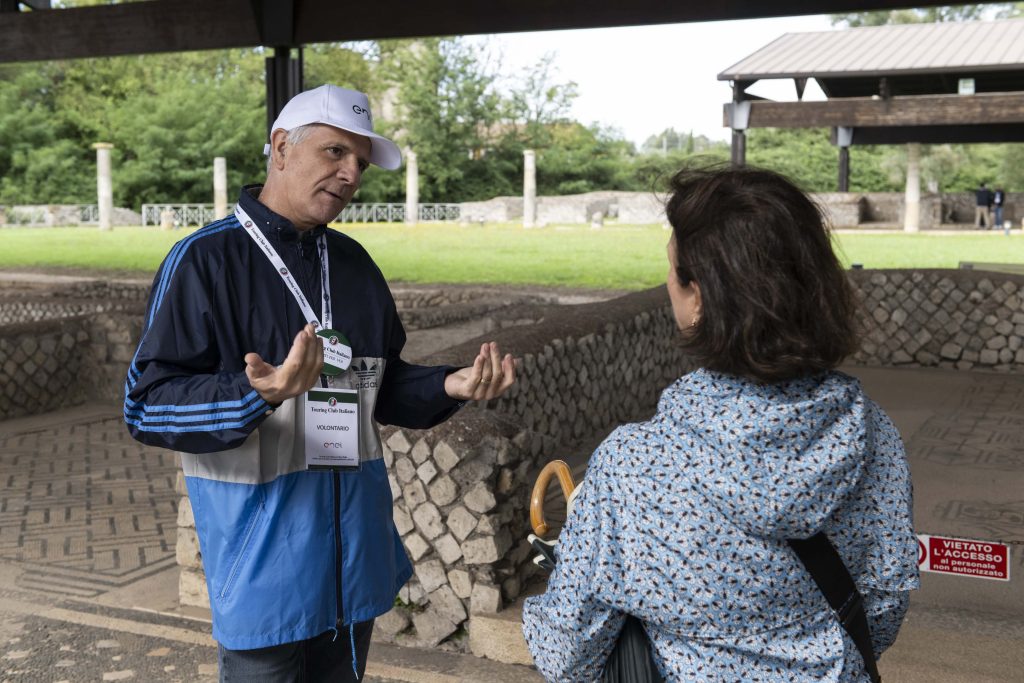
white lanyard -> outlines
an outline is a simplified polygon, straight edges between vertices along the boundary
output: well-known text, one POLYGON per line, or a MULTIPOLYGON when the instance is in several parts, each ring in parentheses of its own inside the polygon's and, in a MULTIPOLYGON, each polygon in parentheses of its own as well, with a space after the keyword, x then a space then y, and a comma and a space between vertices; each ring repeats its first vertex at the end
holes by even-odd
POLYGON ((329 265, 325 237, 321 234, 317 239, 317 246, 320 258, 321 272, 321 282, 322 314, 319 320, 289 269, 285 265, 281 257, 248 215, 239 204, 235 208, 235 215, 243 227, 271 262, 300 307, 306 320, 316 326, 316 331, 331 329, 332 323, 329 288, 329 265))

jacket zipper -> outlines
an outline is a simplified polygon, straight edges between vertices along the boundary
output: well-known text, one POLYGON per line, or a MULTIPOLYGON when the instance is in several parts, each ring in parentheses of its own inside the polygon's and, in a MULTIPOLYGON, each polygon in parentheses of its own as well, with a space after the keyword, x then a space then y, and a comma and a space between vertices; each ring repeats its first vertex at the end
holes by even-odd
POLYGON ((332 471, 334 495, 334 519, 335 541, 336 577, 337 591, 337 615, 336 625, 339 629, 344 624, 342 582, 342 559, 341 518, 341 488, 340 473, 332 471))
MULTIPOLYGON (((341 484, 340 473, 332 472, 333 503, 336 577, 336 607, 337 613, 336 626, 339 631, 344 622, 344 607, 342 577, 343 555, 341 531, 341 484)), ((310 269, 304 256, 301 240, 296 242, 296 249, 303 271, 303 275, 308 289, 315 290, 312 282, 310 269)), ((321 377, 321 384, 326 387, 327 385, 325 378, 321 377)), ((319 257, 319 251, 316 251, 317 257, 319 257)))

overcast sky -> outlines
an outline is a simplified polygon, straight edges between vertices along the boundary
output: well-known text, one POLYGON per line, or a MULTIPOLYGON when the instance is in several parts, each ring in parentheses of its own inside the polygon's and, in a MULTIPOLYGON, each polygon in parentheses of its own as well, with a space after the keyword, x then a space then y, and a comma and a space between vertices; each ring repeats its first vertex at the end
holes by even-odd
MULTIPOLYGON (((618 128, 627 138, 639 145, 649 136, 670 127, 725 141, 729 131, 722 127, 722 104, 732 99, 728 81, 717 81, 717 74, 787 32, 833 30, 827 16, 800 17, 666 25, 641 27, 503 34, 487 37, 502 56, 502 74, 516 74, 547 52, 556 52, 557 81, 576 81, 579 93, 571 116, 586 124, 597 122, 618 128)), ((756 84, 750 92, 777 99, 796 99, 792 80, 756 84)), ((820 99, 820 91, 810 83, 804 99, 820 99)))

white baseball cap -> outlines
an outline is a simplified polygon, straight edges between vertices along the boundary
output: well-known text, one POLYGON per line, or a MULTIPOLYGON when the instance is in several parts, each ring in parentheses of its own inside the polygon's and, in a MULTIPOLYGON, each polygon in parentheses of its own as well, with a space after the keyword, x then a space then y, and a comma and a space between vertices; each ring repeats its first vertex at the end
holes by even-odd
MULTIPOLYGON (((299 94, 289 100, 273 124, 271 132, 278 129, 290 130, 307 124, 325 124, 369 138, 371 143, 369 162, 388 170, 398 169, 401 164, 401 152, 395 143, 373 132, 373 123, 368 98, 364 93, 328 84, 299 94)), ((264 155, 270 155, 270 145, 265 144, 264 155)))

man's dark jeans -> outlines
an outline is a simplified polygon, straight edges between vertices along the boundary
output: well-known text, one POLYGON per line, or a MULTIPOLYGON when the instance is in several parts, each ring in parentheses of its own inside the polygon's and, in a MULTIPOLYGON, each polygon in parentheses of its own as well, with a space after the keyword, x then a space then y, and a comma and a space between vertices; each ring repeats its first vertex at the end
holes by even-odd
POLYGON ((358 677, 353 670, 352 660, 353 648, 349 627, 341 627, 337 633, 329 631, 309 639, 281 645, 251 650, 229 650, 220 645, 218 656, 221 683, 347 683, 361 680, 365 669, 374 620, 355 624, 354 631, 355 649, 358 677))

